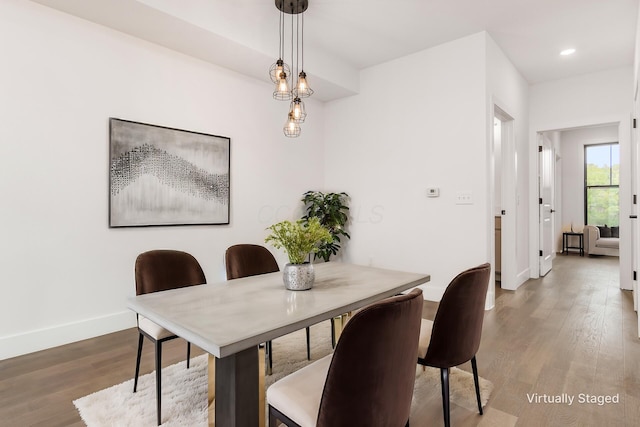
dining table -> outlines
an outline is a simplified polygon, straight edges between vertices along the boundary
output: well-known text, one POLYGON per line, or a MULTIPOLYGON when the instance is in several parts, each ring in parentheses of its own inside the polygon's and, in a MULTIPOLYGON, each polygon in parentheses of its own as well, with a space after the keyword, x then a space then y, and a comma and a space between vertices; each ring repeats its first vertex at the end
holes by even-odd
POLYGON ((315 281, 311 290, 301 291, 286 290, 281 272, 277 272, 135 296, 128 298, 128 308, 197 346, 209 354, 209 411, 208 415, 209 425, 251 427, 264 425, 264 361, 259 355, 260 344, 329 319, 336 317, 426 283, 431 279, 429 274, 402 271, 333 261, 315 264, 315 281))

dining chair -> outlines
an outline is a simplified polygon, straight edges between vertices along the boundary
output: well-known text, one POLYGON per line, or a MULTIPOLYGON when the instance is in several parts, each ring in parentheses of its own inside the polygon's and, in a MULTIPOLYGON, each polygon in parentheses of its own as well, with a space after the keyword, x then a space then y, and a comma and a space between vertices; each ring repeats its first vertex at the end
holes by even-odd
MULTIPOLYGON (((251 244, 238 244, 230 247, 226 250, 225 257, 225 262, 227 278, 229 280, 257 275, 280 271, 275 258, 269 250, 263 246, 251 244)), ((273 357, 271 340, 265 343, 265 348, 267 363, 267 373, 271 375, 272 369, 272 363, 273 357)), ((307 359, 311 360, 310 349, 310 331, 308 327, 306 329, 307 351, 307 359)))
POLYGON ((476 355, 480 345, 484 313, 485 301, 488 288, 490 273, 490 264, 487 263, 464 271, 456 276, 447 287, 440 302, 433 322, 422 318, 418 349, 418 363, 425 366, 440 368, 441 372, 441 380, 444 423, 446 427, 450 427, 449 378, 450 368, 471 361, 478 407, 481 416, 483 413, 478 378, 476 355))
MULTIPOLYGON (((205 275, 198 261, 191 255, 185 252, 173 250, 152 250, 140 254, 137 258, 135 264, 136 295, 140 295, 206 283, 205 275)), ((155 351, 156 390, 157 412, 157 424, 161 425, 161 396, 162 342, 178 338, 175 334, 161 327, 143 316, 137 314, 137 321, 139 336, 133 393, 137 391, 138 380, 143 343, 145 336, 154 343, 155 351)), ((190 352, 190 343, 187 341, 187 368, 189 368, 190 352)))
POLYGON ((288 426, 321 427, 363 426, 374 427, 400 427, 408 425, 415 379, 415 355, 417 351, 423 301, 422 290, 414 289, 411 293, 391 297, 368 306, 357 312, 346 324, 334 352, 276 382, 267 389, 267 399, 269 411, 269 426, 276 427, 278 420, 288 426))

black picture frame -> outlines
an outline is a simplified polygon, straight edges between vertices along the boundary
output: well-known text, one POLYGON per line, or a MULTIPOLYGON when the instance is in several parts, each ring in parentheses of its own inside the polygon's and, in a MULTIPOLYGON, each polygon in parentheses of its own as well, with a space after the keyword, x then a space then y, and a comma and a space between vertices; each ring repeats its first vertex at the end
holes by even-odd
POLYGON ((230 138, 115 118, 109 118, 109 228, 188 225, 229 225, 230 207, 230 138))

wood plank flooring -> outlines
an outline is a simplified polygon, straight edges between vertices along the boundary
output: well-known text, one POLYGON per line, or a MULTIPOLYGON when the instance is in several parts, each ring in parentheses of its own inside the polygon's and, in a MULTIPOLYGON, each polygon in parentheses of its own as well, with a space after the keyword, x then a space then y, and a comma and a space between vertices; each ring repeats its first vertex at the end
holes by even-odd
MULTIPOLYGON (((496 289, 496 307, 486 313, 481 348, 477 356, 480 375, 494 382, 494 390, 483 415, 452 404, 451 420, 453 426, 640 426, 640 343, 631 292, 619 290, 618 259, 611 257, 595 258, 559 255, 555 260, 553 269, 545 278, 529 281, 515 292, 496 289), (568 394, 575 399, 572 405, 562 404, 529 403, 528 396, 568 394), (577 402, 580 393, 601 396, 619 394, 620 403, 602 405, 577 402)), ((83 396, 129 379, 133 376, 138 331, 130 329, 100 337, 11 359, 0 361, 0 426, 84 426, 71 401, 83 396)), ((412 427, 442 425, 441 401, 424 404, 411 420, 412 427)), ((184 341, 178 339, 164 344, 163 363, 169 365, 185 359, 186 349, 184 341)), ((146 341, 141 370, 144 374, 153 370, 153 347, 146 341)), ((427 302, 423 312, 425 318, 433 318, 438 305, 427 302)), ((194 347, 194 356, 203 352, 194 347)), ((469 363, 460 367, 470 371, 469 363)))

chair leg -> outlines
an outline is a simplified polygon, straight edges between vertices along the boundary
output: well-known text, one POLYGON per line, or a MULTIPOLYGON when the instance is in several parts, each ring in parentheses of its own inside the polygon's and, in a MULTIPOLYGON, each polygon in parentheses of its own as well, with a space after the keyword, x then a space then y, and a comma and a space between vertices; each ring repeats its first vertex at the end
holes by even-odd
POLYGON ((311 359, 310 346, 310 329, 308 326, 306 329, 306 336, 307 354, 307 358, 310 362, 311 359))
POLYGON ((189 369, 190 365, 190 358, 191 350, 191 346, 190 342, 187 342, 187 360, 186 358, 187 369, 189 369))
POLYGON ((272 362, 273 358, 272 351, 272 341, 267 341, 265 344, 266 364, 266 371, 267 375, 271 375, 272 373, 272 362))
POLYGON ((471 360, 472 369, 474 378, 475 388, 477 400, 478 407, 480 415, 483 415, 483 411, 482 407, 480 391, 479 386, 479 382, 477 366, 476 357, 474 356, 471 360))
POLYGON ((161 367, 162 349, 162 341, 155 341, 156 357, 156 389, 157 411, 157 426, 161 425, 161 373, 162 365, 161 367))
POLYGON ((335 349, 336 342, 335 329, 335 322, 333 316, 330 320, 331 322, 331 336, 332 348, 335 349))
POLYGON ((139 333, 138 347, 137 354, 136 367, 135 371, 134 384, 133 392, 135 393, 137 390, 137 388, 139 373, 141 358, 142 349, 143 345, 144 337, 142 333, 139 333))
POLYGON ((442 395, 443 407, 444 423, 445 427, 450 427, 450 413, 449 390, 449 368, 441 368, 441 379, 442 395))

